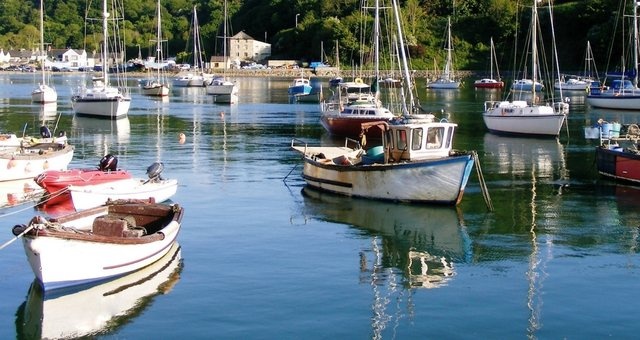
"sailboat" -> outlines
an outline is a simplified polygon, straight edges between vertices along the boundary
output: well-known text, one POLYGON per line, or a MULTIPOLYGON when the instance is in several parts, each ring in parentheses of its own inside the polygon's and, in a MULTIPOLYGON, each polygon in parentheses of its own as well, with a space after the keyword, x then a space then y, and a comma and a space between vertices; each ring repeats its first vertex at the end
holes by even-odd
MULTIPOLYGON (((102 77, 93 79, 93 88, 82 87, 77 93, 72 96, 72 107, 76 115, 112 119, 119 119, 127 116, 131 102, 131 98, 126 92, 122 92, 120 88, 111 86, 110 81, 110 76, 108 72, 108 60, 110 56, 114 56, 116 61, 123 55, 120 49, 115 51, 109 51, 109 46, 121 46, 120 43, 109 43, 109 35, 110 29, 109 24, 110 20, 114 26, 124 18, 118 13, 113 18, 108 11, 107 0, 103 0, 102 23, 103 42, 102 45, 102 77)), ((125 79, 119 74, 124 70, 119 66, 115 67, 119 87, 125 88, 125 79)), ((120 37, 111 37, 117 40, 120 37)))
POLYGON ((587 41, 587 46, 585 54, 585 67, 584 72, 582 76, 568 75, 563 75, 562 78, 555 82, 554 87, 555 89, 584 91, 590 86, 592 82, 597 80, 597 71, 595 68, 595 63, 593 57, 593 53, 591 49, 590 41, 587 41), (595 73, 595 78, 594 75, 594 71, 595 73))
POLYGON ((359 136, 362 130, 361 123, 381 121, 389 121, 396 117, 388 108, 384 107, 379 99, 379 85, 380 31, 379 27, 380 15, 380 10, 379 1, 376 1, 373 32, 374 32, 373 42, 374 46, 374 77, 372 85, 365 84, 361 78, 357 78, 352 82, 341 82, 337 85, 338 90, 329 100, 321 102, 321 125, 331 134, 337 136, 356 138, 359 136))
POLYGON ((157 66, 152 79, 150 79, 142 86, 142 94, 149 96, 168 96, 169 92, 169 86, 167 83, 163 64, 164 60, 163 55, 162 48, 161 19, 161 11, 160 0, 157 0, 157 33, 155 63, 157 66))
MULTIPOLYGON (((550 136, 558 136, 560 130, 566 119, 565 109, 562 103, 541 103, 535 87, 531 86, 528 93, 531 95, 530 101, 523 100, 501 101, 485 101, 484 106, 483 119, 485 124, 490 131, 495 133, 504 134, 550 136)), ((531 68, 533 77, 530 80, 532 84, 538 83, 538 78, 539 59, 537 44, 537 25, 538 21, 537 14, 537 0, 533 0, 531 30, 531 68)))
MULTIPOLYGON (((638 7, 640 7, 640 3, 634 0, 633 5, 633 37, 634 41, 633 64, 631 70, 625 70, 623 64, 623 70, 620 74, 607 73, 607 76, 618 78, 613 80, 609 88, 604 88, 600 82, 593 82, 590 87, 590 91, 587 96, 587 101, 591 106, 599 108, 635 110, 640 110, 640 88, 638 88, 638 50, 639 46, 638 37, 638 7)), ((623 63, 625 61, 623 54, 623 63)))
POLYGON ((442 73, 436 80, 428 82, 426 85, 427 88, 440 89, 456 89, 460 87, 460 81, 456 80, 454 74, 452 54, 453 50, 451 34, 451 23, 450 18, 448 18, 447 29, 447 44, 446 48, 447 53, 446 62, 442 73))
POLYGON ((41 64, 41 73, 42 77, 41 82, 35 90, 34 89, 31 95, 32 97, 32 102, 37 103, 52 103, 57 102, 57 93, 55 89, 51 87, 47 84, 46 59, 46 52, 44 48, 44 4, 44 0, 40 0, 40 42, 41 64))
POLYGON ((226 71, 228 62, 227 45, 228 44, 227 37, 228 18, 227 7, 227 1, 225 0, 224 5, 223 41, 223 55, 224 53, 223 62, 223 77, 214 77, 206 86, 206 90, 207 94, 214 95, 214 101, 218 103, 235 103, 237 100, 238 86, 233 82, 229 81, 226 77, 226 71))
POLYGON ((501 88, 504 86, 504 82, 501 79, 499 74, 497 61, 494 43, 491 37, 490 44, 490 78, 484 78, 474 81, 474 88, 501 88), (497 81, 494 77, 494 64, 498 78, 497 81))
POLYGON ((204 72, 204 63, 202 59, 202 44, 200 39, 199 26, 196 8, 194 5, 193 10, 193 22, 192 24, 194 44, 193 49, 193 67, 189 72, 180 74, 173 82, 173 86, 184 87, 205 87, 211 80, 213 76, 204 72))

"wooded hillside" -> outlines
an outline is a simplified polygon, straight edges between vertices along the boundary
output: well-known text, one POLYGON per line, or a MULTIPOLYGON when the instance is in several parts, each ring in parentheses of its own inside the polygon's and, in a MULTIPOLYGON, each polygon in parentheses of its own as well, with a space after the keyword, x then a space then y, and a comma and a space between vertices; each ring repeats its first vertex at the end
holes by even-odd
MULTIPOLYGON (((371 20, 373 1, 343 0, 228 0, 231 35, 243 31, 255 38, 272 44, 273 59, 319 60, 324 46, 324 60, 336 65, 335 55, 339 52, 339 63, 343 69, 365 64, 361 52, 370 49, 371 20), (368 16, 368 25, 363 23, 363 15, 368 16), (363 10, 362 2, 370 8, 363 10)), ((456 69, 477 70, 487 69, 489 61, 489 39, 494 38, 501 69, 510 70, 514 63, 514 51, 523 47, 529 26, 531 0, 406 0, 401 2, 406 33, 414 69, 432 69, 435 60, 442 61, 447 16, 451 17, 456 69)), ((599 70, 613 69, 620 59, 623 34, 630 32, 629 25, 622 32, 621 24, 616 25, 623 7, 626 14, 631 14, 632 1, 618 0, 558 1, 553 2, 553 20, 561 70, 580 71, 584 66, 586 43, 590 41, 599 70), (609 63, 610 50, 614 51, 609 63)), ((188 57, 192 9, 196 5, 206 57, 222 54, 223 0, 161 0, 163 36, 167 39, 169 56, 188 57)), ((98 22, 86 21, 85 17, 99 17, 100 0, 45 0, 45 40, 54 48, 75 48, 98 49, 100 38, 98 22)), ((39 0, 2 0, 0 4, 0 47, 5 50, 20 49, 33 49, 39 43, 39 0)), ((156 0, 123 0, 125 20, 125 37, 129 56, 137 56, 139 47, 144 57, 150 53, 155 35, 155 12, 156 0)), ((551 24, 548 13, 548 1, 539 2, 540 26, 549 40, 551 24)), ((392 24, 384 19, 381 24, 383 31, 392 24)), ((551 54, 551 40, 545 52, 551 54)), ((389 10, 384 10, 383 17, 390 15, 389 10)), ((387 38, 387 46, 393 42, 387 38)))

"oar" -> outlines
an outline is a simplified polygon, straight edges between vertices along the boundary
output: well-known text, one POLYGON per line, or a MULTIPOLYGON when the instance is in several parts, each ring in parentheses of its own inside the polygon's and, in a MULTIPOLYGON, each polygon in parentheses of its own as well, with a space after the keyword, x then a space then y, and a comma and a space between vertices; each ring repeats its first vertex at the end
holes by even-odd
POLYGON ((4 248, 12 243, 21 237, 25 234, 29 232, 30 230, 34 228, 35 224, 31 224, 30 226, 26 228, 23 232, 16 236, 12 239, 0 246, 0 250, 4 249, 4 248))

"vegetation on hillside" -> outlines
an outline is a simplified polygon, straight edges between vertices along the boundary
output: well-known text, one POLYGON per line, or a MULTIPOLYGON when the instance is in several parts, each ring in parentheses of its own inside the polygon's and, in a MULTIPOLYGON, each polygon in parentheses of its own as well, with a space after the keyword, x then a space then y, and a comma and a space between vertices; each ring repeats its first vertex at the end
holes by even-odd
MULTIPOLYGON (((331 64, 339 63, 343 68, 358 67, 365 63, 371 49, 367 36, 371 34, 371 25, 362 24, 365 15, 371 23, 373 1, 359 0, 227 0, 232 34, 243 31, 256 39, 272 44, 273 59, 320 60, 321 56, 331 64), (363 10, 363 3, 370 8, 363 10)), ((442 61, 447 18, 451 16, 456 69, 479 70, 488 69, 489 39, 494 38, 501 70, 511 70, 514 64, 514 51, 525 44, 530 14, 531 0, 402 0, 401 4, 408 43, 415 69, 432 69, 435 61, 442 61)), ((579 71, 583 68, 587 40, 591 43, 599 69, 614 68, 621 54, 622 28, 615 26, 623 7, 629 15, 631 0, 558 0, 553 3, 554 25, 561 70, 579 71), (610 61, 610 51, 620 51, 615 53, 610 61)), ((197 6, 201 35, 205 50, 205 57, 222 54, 222 42, 223 0, 161 0, 163 35, 168 41, 168 53, 186 59, 190 52, 188 47, 193 6, 197 6)), ((45 0, 45 40, 53 48, 83 48, 97 51, 100 41, 100 30, 95 21, 87 21, 84 17, 99 17, 100 0, 45 0)), ((39 43, 39 0, 2 0, 0 4, 0 47, 5 50, 32 49, 39 43)), ((155 12, 156 0, 122 0, 125 17, 125 36, 128 55, 136 57, 140 48, 143 57, 151 53, 155 34, 155 12)), ((539 2, 541 27, 548 36, 551 25, 548 14, 548 0, 539 2)), ((384 31, 393 24, 386 19, 381 24, 384 31)), ((383 17, 388 17, 390 11, 384 10, 383 17)), ((384 45, 389 46, 391 41, 387 40, 384 45)))

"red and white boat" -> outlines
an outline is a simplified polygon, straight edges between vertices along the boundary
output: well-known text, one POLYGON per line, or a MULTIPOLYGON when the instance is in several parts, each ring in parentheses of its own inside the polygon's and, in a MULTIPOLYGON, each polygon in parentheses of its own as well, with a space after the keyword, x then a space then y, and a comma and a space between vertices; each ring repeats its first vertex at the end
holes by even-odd
POLYGON ((70 199, 68 188, 70 185, 77 186, 82 186, 100 184, 113 181, 132 178, 131 173, 125 170, 117 169, 117 158, 109 153, 100 160, 98 168, 87 168, 60 170, 52 170, 46 171, 35 178, 35 182, 49 194, 49 200, 54 200, 57 202, 70 199))

